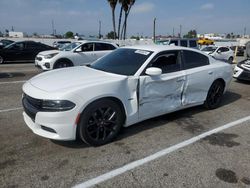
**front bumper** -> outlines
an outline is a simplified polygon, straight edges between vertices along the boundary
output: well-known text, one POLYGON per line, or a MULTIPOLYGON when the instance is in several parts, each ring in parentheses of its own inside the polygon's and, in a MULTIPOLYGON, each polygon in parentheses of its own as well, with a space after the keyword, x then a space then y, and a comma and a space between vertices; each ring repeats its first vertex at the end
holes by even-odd
POLYGON ((244 69, 238 66, 235 66, 234 70, 233 77, 239 80, 245 80, 250 81, 250 71, 244 69))
POLYGON ((45 57, 39 56, 38 55, 35 59, 35 66, 43 70, 51 70, 52 68, 52 66, 50 62, 46 59, 43 58, 45 57))
POLYGON ((22 101, 23 103, 24 112, 23 113, 24 121, 33 132, 38 135, 44 137, 51 139, 58 140, 75 140, 76 136, 76 131, 77 123, 76 121, 78 114, 77 108, 73 108, 72 110, 57 112, 48 112, 42 111, 38 108, 39 102, 41 100, 35 99, 31 99, 34 101, 27 100, 27 96, 24 96, 22 101))

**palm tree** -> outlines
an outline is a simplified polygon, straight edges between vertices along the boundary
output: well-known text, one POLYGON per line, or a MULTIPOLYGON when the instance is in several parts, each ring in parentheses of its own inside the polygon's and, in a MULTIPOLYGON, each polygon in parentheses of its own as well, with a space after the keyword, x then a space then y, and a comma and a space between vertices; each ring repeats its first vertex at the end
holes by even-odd
POLYGON ((127 19, 131 9, 135 2, 135 0, 125 0, 125 2, 123 8, 123 9, 125 13, 124 23, 123 26, 121 34, 122 33, 123 33, 123 37, 124 41, 126 37, 127 23, 127 19))
POLYGON ((116 39, 116 32, 115 17, 115 10, 117 3, 118 0, 106 0, 109 2, 112 12, 112 17, 113 27, 114 35, 114 39, 116 39))
POLYGON ((118 34, 117 32, 118 37, 117 35, 118 39, 121 39, 121 36, 122 34, 120 30, 121 28, 121 23, 123 10, 126 5, 127 7, 127 0, 119 0, 120 5, 121 4, 119 17, 118 28, 118 34))

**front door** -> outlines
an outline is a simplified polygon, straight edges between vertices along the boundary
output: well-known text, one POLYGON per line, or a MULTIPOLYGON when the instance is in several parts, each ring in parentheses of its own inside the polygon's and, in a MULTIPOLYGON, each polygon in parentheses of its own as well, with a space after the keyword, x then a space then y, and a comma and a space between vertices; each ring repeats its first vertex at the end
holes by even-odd
POLYGON ((157 57, 150 63, 148 67, 156 67, 162 69, 162 74, 159 76, 154 76, 144 75, 140 76, 139 93, 139 120, 146 119, 167 113, 175 110, 181 107, 181 101, 182 93, 185 82, 185 75, 184 71, 181 71, 180 58, 179 51, 169 51, 167 52, 163 52, 157 55, 157 57))

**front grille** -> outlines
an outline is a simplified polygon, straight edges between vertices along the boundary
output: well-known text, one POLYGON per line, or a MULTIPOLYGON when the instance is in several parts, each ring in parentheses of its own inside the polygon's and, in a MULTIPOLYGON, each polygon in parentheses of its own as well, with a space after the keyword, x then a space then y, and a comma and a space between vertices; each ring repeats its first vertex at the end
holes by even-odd
POLYGON ((41 111, 42 100, 33 98, 29 96, 24 93, 23 96, 22 102, 24 110, 29 117, 34 121, 35 119, 35 117, 38 111, 41 111))

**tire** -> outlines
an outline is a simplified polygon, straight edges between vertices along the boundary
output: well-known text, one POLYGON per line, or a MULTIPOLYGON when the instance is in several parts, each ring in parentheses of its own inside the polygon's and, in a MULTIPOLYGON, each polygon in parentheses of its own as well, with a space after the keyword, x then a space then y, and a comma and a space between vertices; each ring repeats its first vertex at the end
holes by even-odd
POLYGON ((233 57, 229 57, 228 62, 228 63, 232 64, 233 62, 233 57))
POLYGON ((70 60, 66 59, 61 59, 59 60, 55 63, 55 64, 53 68, 56 69, 61 68, 72 67, 73 65, 73 64, 70 60))
POLYGON ((213 109, 217 108, 220 104, 223 96, 224 90, 224 83, 222 81, 218 80, 216 80, 211 86, 208 92, 206 100, 204 104, 207 109, 213 109))
POLYGON ((124 115, 122 110, 118 104, 112 100, 108 99, 103 99, 92 103, 85 109, 80 118, 80 121, 77 128, 77 137, 78 137, 83 141, 88 144, 92 146, 98 146, 103 145, 112 141, 118 134, 124 122, 124 115))
POLYGON ((3 64, 4 62, 3 58, 0 56, 0 64, 3 64))

